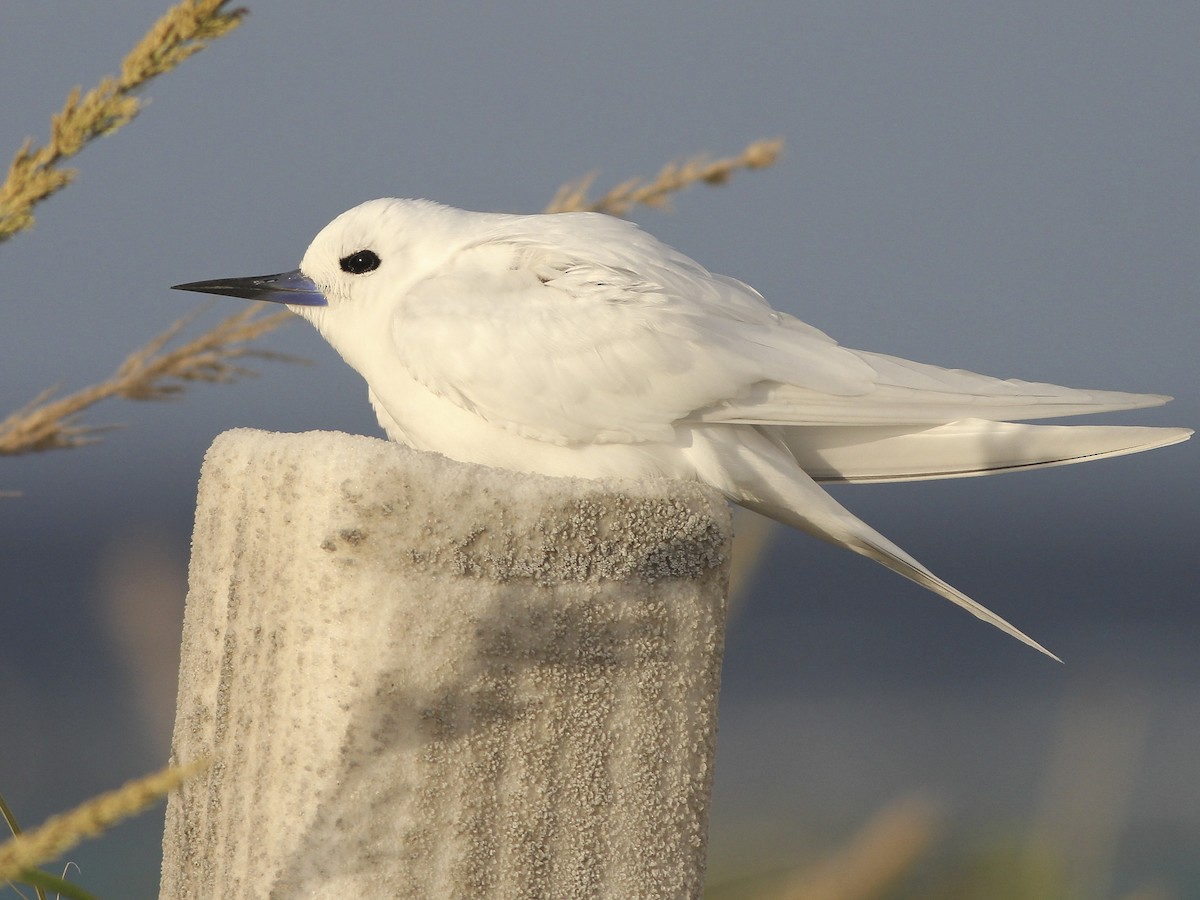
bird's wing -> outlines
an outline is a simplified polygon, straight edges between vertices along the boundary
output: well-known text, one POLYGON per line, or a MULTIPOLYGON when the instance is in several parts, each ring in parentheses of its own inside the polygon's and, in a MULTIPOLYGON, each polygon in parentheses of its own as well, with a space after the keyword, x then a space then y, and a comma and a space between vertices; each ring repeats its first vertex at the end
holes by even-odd
POLYGON ((392 329, 397 354, 416 381, 490 421, 553 443, 670 440, 676 424, 715 423, 783 425, 939 425, 967 418, 1030 419, 1156 405, 1168 397, 1078 390, 1051 385, 1000 379, 842 347, 820 330, 772 309, 755 290, 733 279, 717 275, 629 224, 607 217, 582 215, 506 220, 503 232, 481 238, 411 289, 397 308, 392 329))
POLYGON ((740 395, 780 370, 816 396, 846 396, 871 390, 874 376, 872 367, 818 331, 801 324, 781 330, 779 317, 753 292, 670 260, 609 257, 597 263, 598 247, 581 248, 580 253, 508 237, 470 247, 411 289, 397 306, 391 327, 396 354, 417 382, 488 420, 529 436, 558 443, 671 440, 676 422, 740 395))
POLYGON ((992 377, 960 369, 949 369, 868 351, 846 350, 874 372, 871 390, 842 397, 816 392, 791 380, 763 380, 739 395, 696 412, 690 418, 695 421, 753 424, 821 425, 945 424, 966 418, 1026 420, 1088 414, 1161 405, 1172 399, 1168 396, 1107 391, 1080 390, 1056 385, 992 377))

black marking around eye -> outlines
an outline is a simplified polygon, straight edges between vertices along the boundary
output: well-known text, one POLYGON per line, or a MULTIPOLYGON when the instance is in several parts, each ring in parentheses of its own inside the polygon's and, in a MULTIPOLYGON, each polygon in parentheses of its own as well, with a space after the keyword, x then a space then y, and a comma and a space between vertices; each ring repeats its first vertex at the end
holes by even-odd
POLYGON ((341 270, 350 274, 360 275, 377 269, 381 263, 380 257, 373 251, 364 249, 341 258, 339 262, 341 270))

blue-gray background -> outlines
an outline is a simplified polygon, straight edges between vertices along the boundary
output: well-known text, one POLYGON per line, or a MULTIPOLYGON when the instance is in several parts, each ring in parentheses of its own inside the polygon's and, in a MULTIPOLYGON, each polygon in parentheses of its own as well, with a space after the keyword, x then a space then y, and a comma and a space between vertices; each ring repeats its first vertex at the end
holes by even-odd
MULTIPOLYGON (((1200 419, 1197 298, 1200 179, 1200 8, 1178 3, 643 3, 398 4, 254 4, 246 25, 150 87, 153 103, 132 126, 84 151, 79 182, 37 210, 38 227, 3 246, 2 413, 57 383, 72 389, 105 377, 126 353, 196 306, 170 283, 293 268, 313 234, 339 211, 375 196, 425 196, 468 208, 535 212, 562 182, 599 168, 601 187, 695 152, 734 153, 753 138, 784 135, 788 149, 777 167, 677 197, 675 213, 636 210, 635 220, 708 266, 755 284, 772 302, 852 345, 1002 376, 1178 396, 1173 405, 1109 420, 1194 426, 1200 419)), ((974 836, 1047 834, 1101 897, 1156 879, 1199 897, 1200 783, 1196 447, 1187 445, 1137 457, 994 479, 839 490, 838 497, 945 577, 1003 614, 1068 660, 1060 667, 877 566, 803 537, 780 534, 729 634, 712 839, 713 866, 727 872, 817 855, 899 795, 926 789, 943 802, 946 845, 974 836)), ((24 492, 0 503, 0 788, 27 824, 163 763, 167 750, 192 501, 201 456, 216 433, 235 426, 377 432, 359 379, 300 322, 268 337, 267 348, 309 356, 314 365, 261 364, 262 377, 230 387, 197 386, 173 404, 108 403, 86 414, 88 422, 125 424, 94 447, 2 461, 0 487, 24 492)), ((118 4, 5 4, 0 10, 0 98, 6 153, 30 135, 42 140, 68 89, 107 74, 164 8, 163 0, 125 0, 118 4)), ((74 853, 85 884, 107 897, 151 896, 157 880, 157 811, 74 853)), ((238 302, 201 314, 197 329, 238 302)))

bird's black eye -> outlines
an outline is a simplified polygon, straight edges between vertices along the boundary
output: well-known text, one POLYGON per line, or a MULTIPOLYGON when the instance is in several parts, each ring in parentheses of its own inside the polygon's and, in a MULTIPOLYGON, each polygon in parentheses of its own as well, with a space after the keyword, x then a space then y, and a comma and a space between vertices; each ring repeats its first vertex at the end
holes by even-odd
POLYGON ((357 275, 366 273, 377 269, 381 263, 380 257, 373 251, 364 249, 348 255, 340 259, 340 267, 342 271, 357 275))

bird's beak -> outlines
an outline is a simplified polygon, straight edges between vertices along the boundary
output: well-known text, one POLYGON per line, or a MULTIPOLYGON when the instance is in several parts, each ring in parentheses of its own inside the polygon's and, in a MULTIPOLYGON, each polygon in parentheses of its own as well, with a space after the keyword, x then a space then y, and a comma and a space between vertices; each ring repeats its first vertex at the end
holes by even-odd
POLYGON ((183 290, 303 306, 327 306, 327 300, 312 281, 298 270, 264 276, 219 279, 174 285, 172 289, 183 290))

